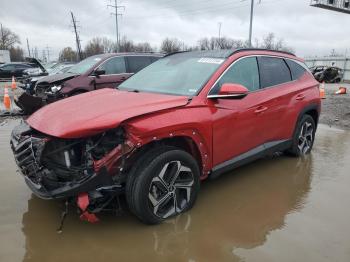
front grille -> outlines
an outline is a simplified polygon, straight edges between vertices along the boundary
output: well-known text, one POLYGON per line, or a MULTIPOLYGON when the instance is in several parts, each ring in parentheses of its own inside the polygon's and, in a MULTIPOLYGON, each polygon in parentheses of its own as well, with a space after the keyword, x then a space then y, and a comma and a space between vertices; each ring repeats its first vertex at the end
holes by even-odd
POLYGON ((31 179, 34 183, 38 184, 40 181, 40 176, 39 174, 42 168, 38 161, 40 160, 41 154, 45 144, 45 139, 31 136, 27 135, 24 136, 15 132, 13 132, 11 140, 11 146, 14 154, 15 160, 19 168, 23 175, 31 179))
POLYGON ((46 91, 49 91, 50 85, 47 83, 39 83, 41 84, 37 84, 35 88, 35 93, 38 97, 45 98, 47 97, 46 91))

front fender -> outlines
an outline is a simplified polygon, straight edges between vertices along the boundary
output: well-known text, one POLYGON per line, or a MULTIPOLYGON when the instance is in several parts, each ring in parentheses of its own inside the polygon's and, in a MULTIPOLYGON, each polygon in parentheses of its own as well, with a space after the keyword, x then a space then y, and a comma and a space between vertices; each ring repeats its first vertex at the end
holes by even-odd
POLYGON ((177 138, 181 137, 190 139, 196 146, 200 154, 202 164, 203 176, 206 177, 212 168, 212 125, 210 119, 210 115, 207 107, 200 107, 196 108, 187 108, 167 110, 166 112, 139 117, 135 119, 123 124, 130 141, 131 141, 139 148, 156 141, 161 141, 165 139, 177 138))

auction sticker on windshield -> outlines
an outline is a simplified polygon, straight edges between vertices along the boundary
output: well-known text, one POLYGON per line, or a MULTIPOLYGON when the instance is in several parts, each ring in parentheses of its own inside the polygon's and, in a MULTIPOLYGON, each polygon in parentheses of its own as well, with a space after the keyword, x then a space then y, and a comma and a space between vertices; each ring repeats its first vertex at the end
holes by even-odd
POLYGON ((204 63, 217 64, 221 64, 225 61, 223 59, 207 58, 202 58, 197 61, 200 63, 204 63))

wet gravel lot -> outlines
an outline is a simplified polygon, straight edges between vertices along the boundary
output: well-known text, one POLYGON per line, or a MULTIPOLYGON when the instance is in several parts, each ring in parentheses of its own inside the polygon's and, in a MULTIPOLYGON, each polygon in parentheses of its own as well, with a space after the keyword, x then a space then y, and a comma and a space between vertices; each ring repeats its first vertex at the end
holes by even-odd
POLYGON ((322 113, 320 118, 320 122, 332 126, 336 126, 345 129, 350 129, 350 84, 340 83, 342 84, 327 84, 325 87, 326 99, 322 99, 322 113), (340 86, 347 88, 347 94, 343 95, 335 95, 334 92, 338 90, 340 86))
POLYGON ((203 182, 197 205, 189 212, 158 226, 145 226, 128 213, 118 216, 107 214, 100 216, 101 222, 97 224, 89 224, 81 221, 73 209, 68 215, 62 235, 56 232, 63 206, 60 201, 44 201, 32 195, 20 175, 16 173, 16 168, 9 144, 10 131, 19 121, 10 119, 0 127, 0 175, 2 180, 0 184, 0 261, 174 261, 350 261, 350 213, 348 204, 350 197, 350 132, 320 124, 313 153, 302 159, 279 156, 270 157, 245 166, 225 175, 214 181, 203 182))

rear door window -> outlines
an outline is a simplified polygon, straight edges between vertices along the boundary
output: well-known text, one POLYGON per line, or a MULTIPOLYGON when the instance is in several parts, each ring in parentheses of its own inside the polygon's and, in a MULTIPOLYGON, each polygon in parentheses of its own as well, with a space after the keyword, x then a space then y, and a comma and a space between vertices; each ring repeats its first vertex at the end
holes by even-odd
POLYGON ((234 63, 223 75, 210 93, 212 95, 218 93, 222 85, 226 83, 233 83, 240 84, 246 87, 250 91, 255 91, 260 88, 259 73, 257 61, 256 57, 247 57, 249 58, 244 58, 234 63))
POLYGON ((260 73, 261 87, 264 88, 273 86, 285 83, 291 81, 292 79, 290 71, 286 63, 283 59, 279 58, 271 57, 267 57, 261 56, 263 57, 258 57, 259 69, 260 73))
POLYGON ((130 57, 126 57, 128 65, 128 72, 131 73, 136 73, 153 62, 151 58, 152 57, 146 56, 128 56, 130 57))
POLYGON ((1 67, 1 69, 9 71, 11 71, 15 69, 15 66, 13 65, 5 65, 1 67))
POLYGON ((152 63, 160 59, 162 57, 151 57, 151 61, 152 63))
POLYGON ((16 69, 26 69, 31 68, 33 67, 28 65, 22 64, 19 64, 15 65, 16 69))
POLYGON ((126 68, 125 61, 124 57, 114 57, 110 59, 109 59, 99 67, 100 69, 105 70, 105 75, 120 74, 126 73, 126 68))
POLYGON ((287 59, 285 59, 285 60, 289 67, 292 75, 292 80, 296 80, 303 76, 306 72, 306 69, 297 63, 291 60, 287 59))

